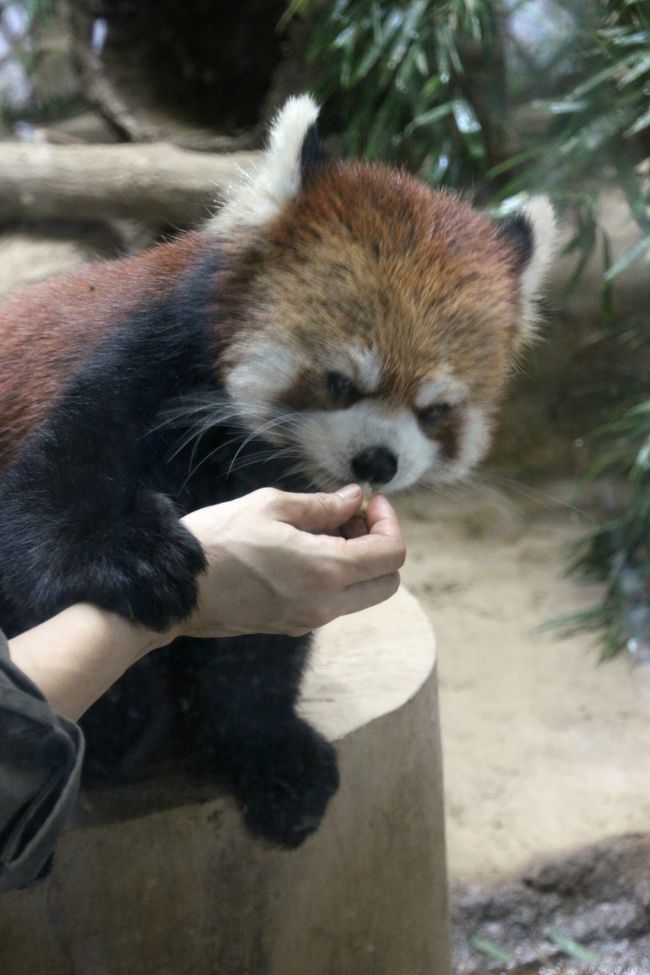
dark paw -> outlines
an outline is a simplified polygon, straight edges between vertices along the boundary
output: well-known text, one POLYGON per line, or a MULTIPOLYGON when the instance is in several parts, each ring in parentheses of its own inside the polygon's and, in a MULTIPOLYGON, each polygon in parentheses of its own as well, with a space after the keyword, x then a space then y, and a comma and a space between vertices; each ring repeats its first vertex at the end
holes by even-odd
POLYGON ((243 810, 245 822, 252 833, 282 847, 296 848, 318 828, 330 799, 337 790, 339 783, 335 749, 305 722, 295 719, 281 733, 276 728, 259 746, 248 760, 239 778, 235 791, 243 810))
POLYGON ((150 492, 141 492, 136 498, 121 527, 110 561, 114 576, 103 597, 100 592, 98 600, 104 606, 155 630, 161 631, 188 615, 195 608, 198 592, 197 574, 205 568, 205 558, 199 543, 180 523, 173 504, 164 496, 150 492))
POLYGON ((1 578, 3 623, 12 632, 19 632, 44 620, 75 602, 90 602, 156 630, 164 631, 173 623, 187 616, 195 606, 198 593, 197 575, 206 565, 200 544, 180 523, 173 504, 163 495, 143 490, 132 495, 126 504, 99 500, 97 510, 79 517, 73 499, 63 513, 40 512, 32 497, 24 506, 15 495, 5 505, 0 525, 0 547, 3 559, 1 578))

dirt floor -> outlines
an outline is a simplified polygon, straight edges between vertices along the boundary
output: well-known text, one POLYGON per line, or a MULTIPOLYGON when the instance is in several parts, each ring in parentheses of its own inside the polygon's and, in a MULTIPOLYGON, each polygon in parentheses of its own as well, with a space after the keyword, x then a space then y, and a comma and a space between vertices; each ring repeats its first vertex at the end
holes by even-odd
MULTIPOLYGON (((552 336, 506 411, 496 461, 484 468, 470 485, 399 503, 410 553, 403 577, 430 615, 438 640, 448 819, 447 823, 450 871, 455 893, 458 975, 505 970, 504 964, 468 947, 473 931, 497 942, 539 940, 549 921, 548 898, 516 920, 517 885, 539 859, 568 855, 591 843, 647 830, 650 820, 647 756, 650 752, 650 704, 643 698, 641 676, 624 656, 599 666, 594 638, 582 634, 563 641, 541 627, 555 617, 589 606, 597 594, 564 577, 567 543, 583 530, 590 516, 575 509, 576 476, 565 476, 571 468, 576 430, 575 404, 566 404, 565 386, 585 364, 580 352, 557 346, 552 336), (505 910, 515 926, 492 927, 505 910), (517 469, 514 479, 502 472, 517 469)), ((77 262, 83 253, 67 240, 55 242, 14 234, 0 237, 0 294, 77 262)), ((593 972, 593 966, 539 968, 533 948, 516 956, 526 972, 593 972)), ((627 968, 608 963, 603 975, 650 975, 650 958, 627 968)), ((607 890, 592 902, 607 916, 607 890)), ((650 895, 636 928, 648 927, 650 895)), ((586 430, 594 424, 591 413, 581 421, 586 430)), ((553 911, 565 902, 556 890, 553 911)), ((591 860, 603 857, 600 846, 591 860)), ((570 926, 571 905, 564 914, 570 926)))
POLYGON ((650 845, 643 835, 629 839, 623 834, 644 833, 650 823, 650 795, 647 758, 650 748, 649 677, 631 667, 625 655, 600 665, 594 639, 584 634, 563 640, 542 627, 552 618, 590 606, 598 592, 565 578, 566 546, 590 520, 573 510, 574 482, 551 482, 538 487, 477 484, 438 498, 400 504, 410 555, 402 576, 429 613, 438 641, 443 746, 445 761, 448 848, 453 907, 455 975, 475 975, 505 971, 531 975, 650 975, 650 845), (572 960, 557 947, 564 937, 574 939, 584 958, 572 960), (472 947, 475 940, 505 953, 515 967, 472 947), (635 855, 621 860, 617 850, 635 845, 635 855), (642 881, 636 884, 629 865, 640 864, 642 881), (546 883, 531 883, 542 863, 546 883), (609 857, 609 872, 597 869, 609 857))
POLYGON ((643 701, 640 675, 624 656, 600 665, 593 638, 584 634, 560 641, 555 633, 539 629, 552 618, 591 605, 597 592, 564 577, 566 543, 579 532, 579 520, 569 503, 576 491, 573 484, 555 482, 536 489, 476 485, 436 499, 401 504, 410 553, 403 578, 429 612, 438 640, 448 815, 448 839, 451 874, 454 880, 482 879, 521 872, 538 855, 555 854, 617 834, 646 829, 650 823, 650 794, 646 756, 650 753, 650 707, 643 701))

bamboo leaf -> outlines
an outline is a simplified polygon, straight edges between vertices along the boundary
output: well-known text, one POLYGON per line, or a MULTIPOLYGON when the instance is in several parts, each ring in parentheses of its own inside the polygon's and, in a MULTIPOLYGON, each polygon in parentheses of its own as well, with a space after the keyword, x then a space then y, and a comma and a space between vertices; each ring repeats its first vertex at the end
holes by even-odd
POLYGON ((631 127, 626 130, 624 134, 627 136, 632 136, 643 130, 645 128, 650 124, 650 106, 634 123, 631 127))
POLYGON ((410 122, 405 131, 406 136, 410 135, 418 128, 431 125, 443 119, 452 112, 452 105, 449 101, 448 103, 441 105, 419 115, 410 122))
POLYGON ((630 33, 627 29, 616 28, 608 30, 603 30, 599 31, 600 36, 609 41, 615 46, 620 47, 639 46, 644 46, 650 43, 650 30, 644 30, 630 33))
POLYGON ((470 940, 470 944, 478 951, 488 957, 506 964, 512 962, 512 957, 500 948, 489 941, 474 935, 470 940))
POLYGON ((277 25, 277 29, 280 33, 285 30, 290 20, 305 7, 309 4, 309 0, 291 0, 291 2, 280 19, 277 25))
POLYGON ((354 43, 358 34, 358 27, 354 24, 352 24, 343 29, 334 39, 331 44, 332 49, 349 49, 354 43))
POLYGON ((606 67, 581 83, 577 86, 569 93, 569 97, 573 99, 579 98, 583 95, 587 94, 605 82, 609 82, 626 67, 633 55, 627 55, 606 67))
POLYGON ((425 50, 421 47, 416 51, 415 60, 416 66, 422 76, 427 78, 430 73, 430 70, 425 50))
POLYGON ((391 11, 383 27, 375 18, 381 15, 376 3, 373 7, 373 43, 368 48, 365 54, 361 59, 356 69, 351 75, 351 83, 356 84, 368 75, 371 70, 384 55, 390 42, 403 22, 403 15, 398 11, 391 11))
POLYGON ((611 281, 624 271, 646 259, 650 259, 650 234, 645 235, 623 254, 606 273, 604 277, 606 281, 611 281))
POLYGON ((650 52, 639 56, 635 62, 630 65, 628 70, 618 83, 620 89, 635 81, 644 74, 650 71, 650 52))
POLYGON ((474 111, 468 102, 463 99, 455 99, 451 104, 452 109, 456 123, 460 132, 464 134, 473 134, 481 131, 481 126, 474 111))
POLYGON ((581 945, 579 943, 557 931, 551 930, 549 933, 549 939, 562 951, 568 956, 581 961, 594 964, 598 962, 598 956, 581 945))
POLYGON ((555 115, 572 114, 584 111, 589 105, 587 100, 567 98, 558 100, 547 100, 539 99, 532 102, 530 107, 555 115))
POLYGON ((421 17, 429 5, 429 0, 416 0, 418 1, 409 5, 397 38, 388 55, 388 65, 397 68, 401 62, 410 44, 416 35, 416 27, 421 17))

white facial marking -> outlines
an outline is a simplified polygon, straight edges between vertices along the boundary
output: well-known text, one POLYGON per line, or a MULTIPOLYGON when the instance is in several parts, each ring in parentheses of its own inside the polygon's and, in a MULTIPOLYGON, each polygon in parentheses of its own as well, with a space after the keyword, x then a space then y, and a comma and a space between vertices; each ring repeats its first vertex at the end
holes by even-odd
POLYGON ((395 413, 385 413, 373 403, 361 402, 345 410, 319 411, 303 415, 298 434, 300 445, 306 457, 317 467, 339 482, 347 481, 352 477, 350 464, 355 455, 374 446, 386 447, 394 453, 398 461, 397 474, 381 489, 393 492, 408 487, 420 479, 434 464, 440 452, 439 447, 422 433, 412 411, 405 409, 395 413))
POLYGON ((350 464, 357 454, 371 447, 385 447, 395 455, 398 463, 397 472, 391 481, 381 486, 382 491, 390 493, 410 487, 429 474, 441 481, 454 481, 466 475, 484 455, 489 444, 490 425, 483 411, 475 407, 460 407, 458 455, 449 461, 445 458, 439 444, 423 433, 411 410, 404 409, 394 413, 387 413, 373 403, 361 402, 347 409, 329 412, 321 411, 301 415, 296 435, 298 444, 308 463, 313 465, 317 481, 319 470, 338 483, 343 483, 354 477, 350 464))
MULTIPOLYGON (((489 442, 490 424, 482 410, 466 404, 467 393, 463 384, 449 376, 425 381, 418 392, 415 407, 420 408, 447 401, 458 414, 459 434, 457 456, 448 461, 436 440, 424 434, 412 409, 390 410, 375 400, 363 400, 345 409, 296 412, 292 415, 290 435, 274 406, 310 364, 306 355, 287 342, 279 342, 259 334, 246 338, 235 350, 235 363, 226 376, 226 389, 233 400, 242 419, 252 429, 258 428, 266 439, 284 445, 289 439, 299 450, 316 481, 344 483, 353 478, 351 463, 356 455, 372 447, 384 447, 395 455, 398 466, 395 476, 381 488, 387 492, 399 491, 415 484, 429 474, 442 481, 454 481, 466 475, 485 454, 489 442)), ((325 358, 325 368, 349 374, 354 364, 352 379, 363 390, 370 392, 377 387, 381 377, 381 364, 376 354, 359 348, 325 358)))
POLYGON ((489 446, 490 434, 490 425, 483 411, 475 407, 468 407, 465 414, 465 422, 459 459, 459 476, 463 476, 483 458, 489 446))
POLYGON ((444 402, 454 405, 462 401, 466 393, 464 384, 450 376, 449 377, 426 380, 421 386, 416 395, 415 404, 416 408, 421 409, 444 402))
POLYGON ((229 370, 225 382, 226 390, 238 406, 244 419, 255 421, 268 415, 271 404, 290 388, 306 365, 305 358, 295 349, 288 344, 273 341, 263 336, 256 336, 243 341, 235 351, 237 358, 236 364, 229 370))
POLYGON ((331 353, 325 356, 323 361, 325 371, 339 372, 349 378, 360 391, 367 394, 374 393, 380 385, 383 368, 383 364, 377 352, 368 348, 350 346, 340 353, 331 353))
POLYGON ((382 362, 377 352, 371 349, 355 348, 351 348, 349 354, 356 368, 356 372, 355 383, 360 390, 365 393, 373 393, 378 389, 381 379, 383 368, 382 362))

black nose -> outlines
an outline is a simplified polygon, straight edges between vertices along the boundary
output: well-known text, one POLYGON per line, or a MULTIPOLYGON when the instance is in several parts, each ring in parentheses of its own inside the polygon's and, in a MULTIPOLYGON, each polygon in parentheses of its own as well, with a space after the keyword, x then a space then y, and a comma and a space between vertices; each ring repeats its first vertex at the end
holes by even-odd
POLYGON ((394 476, 398 467, 398 461, 395 455, 388 449, 384 447, 373 447, 365 450, 354 457, 351 462, 351 466, 354 476, 360 480, 380 484, 389 482, 394 476))

